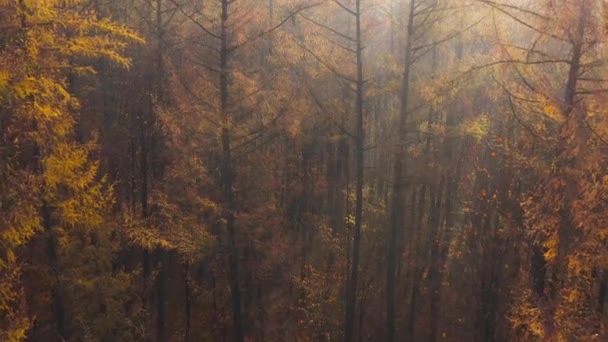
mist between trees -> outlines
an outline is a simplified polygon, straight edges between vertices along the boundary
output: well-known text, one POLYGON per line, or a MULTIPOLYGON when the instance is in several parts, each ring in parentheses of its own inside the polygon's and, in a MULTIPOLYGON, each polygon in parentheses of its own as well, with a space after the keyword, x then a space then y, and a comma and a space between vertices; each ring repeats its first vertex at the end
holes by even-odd
POLYGON ((0 341, 22 341, 606 341, 608 335, 608 2, 595 0, 0 0, 0 341))

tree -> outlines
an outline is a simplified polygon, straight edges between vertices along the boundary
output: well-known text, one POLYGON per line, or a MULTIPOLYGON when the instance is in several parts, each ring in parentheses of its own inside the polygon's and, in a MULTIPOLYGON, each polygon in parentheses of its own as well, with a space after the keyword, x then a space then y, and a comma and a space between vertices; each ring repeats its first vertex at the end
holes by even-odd
POLYGON ((56 327, 58 336, 66 337, 69 333, 65 315, 61 281, 57 279, 61 272, 58 268, 58 240, 80 230, 92 229, 102 223, 102 213, 108 202, 110 190, 103 179, 98 178, 97 165, 90 157, 94 149, 93 143, 81 144, 75 139, 74 131, 79 103, 70 91, 69 75, 93 72, 86 60, 97 57, 105 58, 124 67, 129 67, 129 60, 121 54, 128 42, 141 42, 140 38, 133 32, 108 20, 99 20, 90 12, 81 12, 82 2, 74 2, 68 6, 58 1, 29 2, 1 2, 0 12, 4 19, 3 49, 0 58, 2 69, 2 147, 2 159, 8 163, 1 170, 7 191, 3 191, 2 249, 3 253, 2 271, 8 281, 2 297, 3 338, 16 341, 24 338, 29 324, 22 300, 17 297, 19 276, 18 249, 37 234, 47 235, 50 267, 54 270, 53 303, 56 314, 56 327))

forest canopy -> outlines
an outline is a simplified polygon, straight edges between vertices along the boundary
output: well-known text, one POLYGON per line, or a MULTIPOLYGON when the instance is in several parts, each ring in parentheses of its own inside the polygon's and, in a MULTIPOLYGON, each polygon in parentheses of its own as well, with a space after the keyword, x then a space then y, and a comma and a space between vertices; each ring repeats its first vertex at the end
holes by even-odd
POLYGON ((608 2, 601 0, 0 0, 0 341, 432 341, 608 341, 608 57, 608 2))

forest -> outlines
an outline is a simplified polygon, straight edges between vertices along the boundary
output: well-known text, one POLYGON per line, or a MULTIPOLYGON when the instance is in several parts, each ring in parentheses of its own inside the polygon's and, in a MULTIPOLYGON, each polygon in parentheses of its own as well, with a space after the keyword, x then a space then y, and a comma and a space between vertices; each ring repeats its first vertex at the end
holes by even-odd
POLYGON ((608 0, 0 0, 0 341, 235 341, 378 341, 395 342, 608 341, 608 0))

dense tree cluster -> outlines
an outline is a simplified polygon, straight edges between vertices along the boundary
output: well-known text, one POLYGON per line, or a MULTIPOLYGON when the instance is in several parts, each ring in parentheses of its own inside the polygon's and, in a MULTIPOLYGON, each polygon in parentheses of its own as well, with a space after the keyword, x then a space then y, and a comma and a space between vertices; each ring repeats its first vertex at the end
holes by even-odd
POLYGON ((608 123, 604 105, 608 107, 608 5, 602 0, 57 0, 0 0, 0 341, 13 341, 586 341, 608 339, 608 123))

